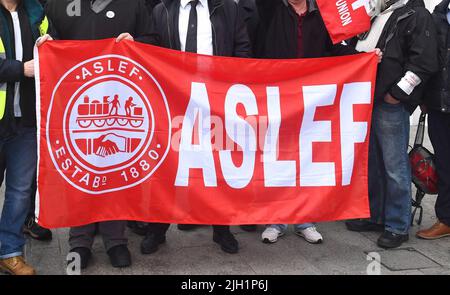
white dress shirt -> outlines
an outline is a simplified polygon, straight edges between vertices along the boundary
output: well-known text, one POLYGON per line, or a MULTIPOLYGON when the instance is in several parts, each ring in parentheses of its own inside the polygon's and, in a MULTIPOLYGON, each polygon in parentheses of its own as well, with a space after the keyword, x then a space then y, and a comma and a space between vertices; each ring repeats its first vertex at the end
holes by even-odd
MULTIPOLYGON (((197 6, 197 54, 213 55, 213 41, 212 26, 210 18, 210 14, 207 0, 200 0, 197 6)), ((191 7, 190 0, 180 0, 179 23, 179 35, 181 47, 181 51, 185 51, 187 34, 189 22, 189 18, 191 7)))
MULTIPOLYGON (((21 36, 21 31, 19 17, 17 12, 10 12, 12 17, 14 34, 15 46, 15 55, 16 53, 15 59, 18 61, 22 62, 23 58, 23 48, 21 36)), ((15 117, 22 117, 22 115, 20 107, 20 83, 16 81, 15 85, 14 108, 14 113, 15 117)))

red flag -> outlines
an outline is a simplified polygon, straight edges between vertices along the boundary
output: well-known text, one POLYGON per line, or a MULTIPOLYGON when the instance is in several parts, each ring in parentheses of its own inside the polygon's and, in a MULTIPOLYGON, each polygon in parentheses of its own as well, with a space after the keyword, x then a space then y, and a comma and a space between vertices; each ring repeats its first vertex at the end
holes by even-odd
POLYGON ((333 42, 335 44, 351 38, 361 33, 363 33, 369 30, 371 25, 369 13, 370 9, 369 0, 316 0, 321 14, 328 31, 333 42))
POLYGON ((107 220, 138 220, 150 222, 209 224, 242 224, 297 223, 369 217, 367 179, 368 141, 377 58, 371 54, 309 60, 259 60, 204 56, 179 52, 128 41, 117 43, 113 40, 96 41, 51 41, 39 47, 38 107, 39 119, 38 221, 47 228, 75 226, 107 220))

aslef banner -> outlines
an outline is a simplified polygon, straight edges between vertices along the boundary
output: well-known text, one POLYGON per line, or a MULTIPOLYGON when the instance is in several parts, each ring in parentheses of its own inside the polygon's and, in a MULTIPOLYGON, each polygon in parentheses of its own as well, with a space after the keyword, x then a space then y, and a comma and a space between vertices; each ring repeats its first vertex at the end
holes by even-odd
POLYGON ((316 0, 321 14, 328 31, 332 40, 335 44, 351 38, 357 35, 365 32, 369 30, 371 26, 371 17, 369 16, 375 8, 375 1, 367 0, 316 0))
POLYGON ((262 60, 204 56, 179 52, 128 41, 101 40, 97 41, 50 41, 39 48, 37 90, 38 96, 39 156, 37 212, 39 224, 49 228, 76 226, 107 220, 137 220, 149 222, 208 224, 251 224, 315 222, 368 217, 368 145, 377 57, 372 54, 305 60, 262 60))

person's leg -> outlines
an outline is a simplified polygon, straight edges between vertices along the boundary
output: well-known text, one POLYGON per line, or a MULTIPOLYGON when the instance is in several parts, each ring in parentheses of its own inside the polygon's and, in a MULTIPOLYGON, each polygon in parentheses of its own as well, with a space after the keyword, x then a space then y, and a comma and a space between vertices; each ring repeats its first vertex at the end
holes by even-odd
POLYGON ((378 137, 378 130, 377 125, 381 119, 382 114, 376 105, 373 115, 373 123, 372 132, 370 136, 369 151, 368 183, 370 211, 371 215, 370 220, 371 223, 377 225, 384 225, 385 219, 385 208, 386 186, 385 168, 384 168, 382 151, 378 137))
POLYGON ((17 135, 7 141, 3 146, 6 158, 6 187, 4 204, 0 222, 0 243, 1 241, 0 256, 1 259, 9 258, 23 255, 23 247, 25 243, 25 239, 22 231, 22 227, 29 209, 32 182, 36 171, 37 154, 36 133, 36 129, 21 128, 17 135))
POLYGON ((222 251, 227 252, 225 253, 233 254, 237 253, 239 249, 239 245, 233 234, 231 233, 230 228, 229 226, 219 225, 213 225, 213 241, 221 246, 222 251))
POLYGON ((213 226, 213 231, 218 233, 220 234, 224 233, 228 233, 232 231, 230 231, 230 226, 218 225, 213 225, 212 228, 213 226))
POLYGON ((276 229, 281 232, 284 233, 287 231, 288 227, 288 225, 286 224, 271 224, 273 225, 269 225, 265 228, 271 228, 276 229))
POLYGON ((158 223, 148 223, 147 232, 145 237, 141 243, 141 253, 146 255, 155 253, 159 248, 161 244, 165 243, 166 239, 166 233, 170 226, 170 224, 158 223))
POLYGON ((30 208, 26 219, 23 227, 23 231, 31 237, 36 240, 41 241, 48 241, 52 239, 52 232, 48 229, 42 227, 36 223, 35 212, 35 207, 37 187, 36 177, 34 177, 31 194, 30 203, 30 208))
POLYGON ((446 114, 436 111, 430 111, 429 116, 429 133, 435 154, 435 161, 439 180, 438 184, 439 192, 435 207, 436 215, 440 222, 444 223, 445 225, 450 226, 450 114, 446 114))
MULTIPOLYGON (((91 250, 93 245, 97 227, 96 223, 86 225, 77 227, 71 227, 69 234, 69 242, 70 252, 78 254, 80 259, 80 266, 82 270, 88 267, 92 254, 91 250)), ((70 263, 70 261, 67 262, 70 263)))
POLYGON ((112 248, 117 246, 124 245, 126 246, 128 244, 128 240, 126 236, 126 221, 109 221, 107 222, 102 222, 98 223, 99 231, 102 237, 106 251, 108 251, 112 248))
POLYGON ((77 227, 73 227, 70 229, 69 236, 69 244, 71 251, 77 248, 85 248, 90 250, 91 249, 94 242, 95 233, 96 233, 97 224, 95 223, 77 227))
POLYGON ((304 230, 308 228, 314 227, 316 226, 312 223, 304 223, 302 224, 298 224, 294 225, 294 229, 297 231, 300 231, 304 230))
POLYGON ((450 114, 445 114, 438 111, 430 110, 428 117, 428 128, 429 134, 433 147, 435 155, 435 163, 439 180, 438 183, 438 188, 439 194, 436 200, 435 206, 435 210, 437 218, 438 219, 434 225, 427 229, 423 229, 417 232, 416 236, 423 239, 432 240, 439 239, 445 237, 450 236, 450 151, 450 114))
POLYGON ((377 132, 376 124, 382 114, 380 112, 377 105, 375 105, 373 111, 372 126, 370 136, 368 163, 368 180, 369 202, 371 217, 367 219, 359 219, 347 221, 346 226, 348 230, 357 232, 376 231, 384 231, 384 206, 386 186, 385 183, 383 159, 379 143, 376 132, 377 132))
POLYGON ((147 232, 148 228, 148 223, 144 222, 134 221, 127 221, 127 226, 131 231, 132 232, 140 236, 145 236, 147 232))
POLYGON ((148 232, 158 235, 166 235, 166 233, 170 227, 170 224, 162 223, 148 223, 148 232))
POLYGON ((110 259, 111 264, 113 267, 120 268, 127 267, 131 265, 131 255, 129 251, 127 246, 128 242, 126 235, 126 221, 110 221, 106 222, 102 222, 98 223, 99 232, 102 236, 105 248, 110 259))
POLYGON ((378 241, 379 246, 387 248, 397 247, 407 240, 410 226, 412 193, 411 188, 411 169, 408 154, 410 125, 409 112, 404 108, 402 104, 394 105, 383 103, 378 108, 379 113, 375 127, 377 130, 376 134, 382 151, 383 163, 385 170, 386 189, 385 206, 385 232, 378 241))
POLYGON ((243 231, 250 232, 255 232, 257 230, 258 226, 254 224, 247 224, 245 225, 240 225, 240 227, 243 231))

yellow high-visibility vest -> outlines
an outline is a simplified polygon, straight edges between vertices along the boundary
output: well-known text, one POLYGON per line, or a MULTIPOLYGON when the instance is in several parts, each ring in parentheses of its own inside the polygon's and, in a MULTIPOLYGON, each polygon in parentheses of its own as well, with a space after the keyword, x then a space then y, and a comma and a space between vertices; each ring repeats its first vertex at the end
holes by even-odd
MULTIPOLYGON (((2 120, 5 114, 6 107, 7 87, 7 83, 5 82, 0 82, 0 120, 2 120)), ((39 27, 39 30, 40 36, 47 34, 49 27, 49 22, 47 17, 45 16, 39 27)), ((6 59, 6 53, 4 45, 2 40, 0 36, 0 59, 6 59)))
MULTIPOLYGON (((6 97, 7 83, 5 82, 0 82, 0 120, 2 120, 4 116, 6 107, 6 97)), ((0 36, 0 59, 6 59, 6 54, 4 45, 2 40, 0 36)))

